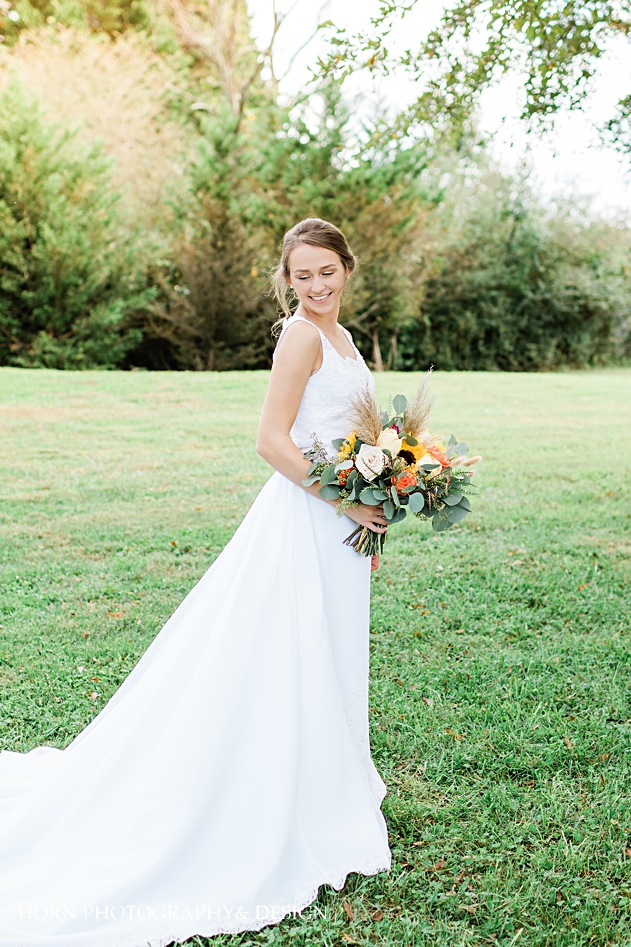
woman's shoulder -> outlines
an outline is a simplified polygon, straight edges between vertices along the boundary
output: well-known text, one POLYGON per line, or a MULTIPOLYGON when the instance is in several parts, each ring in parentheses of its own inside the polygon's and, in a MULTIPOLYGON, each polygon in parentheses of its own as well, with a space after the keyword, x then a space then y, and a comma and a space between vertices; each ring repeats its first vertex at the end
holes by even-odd
POLYGON ((276 345, 274 357, 282 345, 282 349, 290 350, 295 353, 296 351, 315 352, 320 344, 320 333, 318 329, 313 323, 301 316, 292 315, 284 320, 276 345))

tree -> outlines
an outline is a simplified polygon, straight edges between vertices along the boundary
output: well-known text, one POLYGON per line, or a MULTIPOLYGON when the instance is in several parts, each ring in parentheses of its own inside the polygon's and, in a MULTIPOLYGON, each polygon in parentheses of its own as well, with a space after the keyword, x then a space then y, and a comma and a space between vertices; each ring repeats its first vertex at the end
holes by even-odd
MULTIPOLYGON (((445 11, 437 28, 415 48, 410 48, 398 56, 390 55, 387 46, 387 38, 395 23, 417 5, 418 0, 380 0, 379 10, 366 33, 354 34, 332 27, 332 54, 322 65, 324 72, 342 78, 356 68, 386 71, 399 66, 411 71, 425 86, 416 103, 402 118, 404 125, 414 121, 462 124, 472 112, 480 90, 510 70, 518 68, 525 77, 526 99, 523 112, 525 118, 544 119, 553 115, 562 107, 577 107, 583 98, 612 37, 631 36, 631 5, 628 1, 586 0, 459 0, 445 11)), ((631 95, 620 98, 617 120, 630 116, 631 95)))
POLYGON ((443 232, 434 233, 434 246, 418 318, 402 331, 403 364, 408 368, 425 368, 431 363, 442 369, 533 371, 604 364, 613 357, 625 356, 631 307, 631 284, 626 263, 630 241, 612 225, 600 224, 581 225, 568 207, 554 213, 539 206, 524 184, 482 167, 475 188, 454 185, 446 206, 440 210, 443 232))
POLYGON ((151 22, 144 0, 67 0, 63 3, 56 0, 0 0, 0 31, 10 43, 14 42, 25 29, 41 27, 52 21, 62 25, 80 27, 95 33, 104 33, 112 37, 117 36, 129 29, 146 29, 151 22))
POLYGON ((143 287, 138 248, 131 247, 117 221, 117 196, 110 187, 109 163, 98 146, 83 143, 77 135, 45 121, 36 99, 28 94, 13 80, 0 95, 0 364, 68 368, 120 365, 127 351, 139 342, 142 332, 125 328, 126 317, 146 304, 151 293, 143 287))

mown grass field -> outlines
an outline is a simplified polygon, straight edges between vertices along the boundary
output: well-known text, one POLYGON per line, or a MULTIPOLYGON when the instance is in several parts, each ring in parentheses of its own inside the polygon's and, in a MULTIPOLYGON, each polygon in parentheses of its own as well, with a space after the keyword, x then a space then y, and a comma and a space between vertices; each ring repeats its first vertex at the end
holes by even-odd
MULTIPOLYGON (((297 917, 253 935, 215 938, 212 945, 421 945, 425 947, 631 945, 631 837, 629 736, 631 732, 631 511, 631 370, 532 375, 436 373, 436 430, 465 439, 486 458, 475 476, 480 490, 472 517, 440 537, 416 521, 393 529, 382 568, 373 578, 371 714, 374 759, 390 790, 384 804, 394 856, 391 874, 368 878, 352 875, 342 894, 324 887, 316 904, 297 917)), ((1 747, 26 750, 42 742, 64 747, 104 705, 167 618, 225 544, 270 471, 253 449, 267 374, 63 373, 0 369, 0 651, 1 747)), ((419 376, 386 374, 377 379, 381 395, 411 391, 419 376)))

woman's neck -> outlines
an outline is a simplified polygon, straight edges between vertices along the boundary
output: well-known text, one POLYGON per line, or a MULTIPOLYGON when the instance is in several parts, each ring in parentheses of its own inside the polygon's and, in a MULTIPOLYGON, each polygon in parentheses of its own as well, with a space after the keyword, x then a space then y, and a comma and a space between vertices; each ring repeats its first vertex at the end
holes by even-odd
POLYGON ((339 308, 334 312, 323 314, 309 312, 301 303, 294 314, 302 317, 311 322, 327 334, 328 333, 335 335, 337 331, 338 324, 339 308))

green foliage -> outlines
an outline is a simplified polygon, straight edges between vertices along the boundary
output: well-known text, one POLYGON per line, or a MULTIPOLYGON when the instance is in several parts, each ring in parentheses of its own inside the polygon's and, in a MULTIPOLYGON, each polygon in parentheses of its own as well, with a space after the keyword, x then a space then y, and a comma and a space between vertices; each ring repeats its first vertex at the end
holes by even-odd
MULTIPOLYGON (((404 125, 417 121, 429 125, 462 124, 468 121, 476 105, 480 91, 518 64, 525 75, 526 99, 522 117, 544 119, 562 108, 579 106, 611 38, 631 35, 630 5, 598 0, 568 0, 562 3, 548 3, 532 0, 459 0, 445 9, 437 26, 415 47, 407 47, 402 54, 391 53, 386 43, 393 26, 417 5, 418 0, 383 0, 372 19, 370 30, 358 33, 330 25, 331 54, 321 62, 322 73, 342 78, 359 68, 387 72, 400 65, 416 75, 423 89, 416 103, 403 117, 404 125)), ((621 107, 628 109, 628 99, 622 99, 621 107)))
POLYGON ((98 145, 84 145, 76 134, 46 123, 36 100, 13 80, 0 95, 0 363, 36 367, 84 368, 99 365, 109 368, 121 363, 127 351, 139 342, 141 331, 124 329, 126 315, 143 306, 148 297, 133 270, 138 261, 127 257, 135 251, 126 240, 117 220, 117 198, 109 184, 109 162, 98 145))
POLYGON ((95 33, 102 33, 114 37, 129 29, 147 29, 150 24, 150 18, 144 0, 19 0, 11 5, 19 17, 9 17, 0 4, 0 27, 5 34, 6 41, 11 44, 26 30, 47 25, 55 25, 85 29, 95 33))
POLYGON ((260 232, 246 225, 245 203, 249 194, 248 170, 252 155, 232 113, 224 112, 221 118, 209 119, 202 112, 197 154, 190 171, 190 201, 182 232, 174 248, 175 265, 165 266, 153 276, 161 292, 155 302, 142 346, 132 354, 133 362, 154 368, 172 367, 202 370, 253 369, 269 365, 272 344, 270 329, 274 316, 272 306, 261 294, 266 275, 259 276, 255 261, 259 253, 260 232))
POLYGON ((530 200, 528 195, 512 195, 509 181, 499 178, 487 193, 471 197, 466 211, 461 202, 454 209, 460 217, 458 229, 449 227, 447 237, 434 260, 434 269, 424 283, 424 295, 416 322, 402 331, 400 367, 421 368, 433 363, 443 369, 530 371, 566 366, 579 367, 602 364, 623 354, 631 305, 631 290, 624 250, 618 255, 593 225, 585 229, 569 217, 547 213, 530 200))
MULTIPOLYGON (((106 35, 104 50, 133 57, 136 43, 142 44, 145 68, 121 76, 121 112, 98 113, 111 136, 108 145, 120 164, 116 178, 127 182, 117 200, 105 151, 74 131, 47 124, 39 109, 11 85, 0 100, 1 196, 4 231, 0 238, 0 364, 82 366, 92 365, 203 370, 255 369, 269 366, 274 343, 269 330, 277 315, 267 279, 286 229, 307 216, 327 217, 342 228, 360 261, 340 315, 373 368, 459 367, 531 370, 563 365, 588 365, 631 355, 628 229, 590 225, 544 211, 526 190, 519 202, 505 197, 519 182, 506 180, 484 197, 478 192, 486 160, 466 129, 470 107, 485 76, 467 72, 472 63, 442 54, 441 39, 457 42, 485 12, 477 1, 456 5, 430 40, 438 70, 423 105, 425 134, 408 134, 410 115, 395 123, 379 114, 360 128, 338 82, 329 79, 290 110, 279 107, 273 88, 259 77, 263 62, 249 42, 244 4, 171 5, 170 12, 132 0, 20 0, 19 10, 0 0, 0 22, 8 46, 24 31, 20 46, 4 54, 7 71, 31 36, 29 81, 33 81, 34 48, 52 50, 52 63, 70 61, 69 124, 84 106, 80 75, 94 49, 79 57, 89 29, 106 35), (137 234, 139 206, 146 207, 154 250, 137 234), (454 123, 461 129, 448 148, 436 139, 454 123), (218 28, 225 62, 205 40, 218 28), (180 124, 161 128, 165 100, 180 124), (147 197, 133 182, 149 167, 147 197), (139 40, 116 39, 127 28, 144 32, 139 40), (143 82, 143 101, 128 94, 130 85, 143 82), (448 83, 440 69, 446 63, 455 70, 448 83)), ((498 0, 491 5, 495 56, 517 48, 517 23, 503 18, 520 15, 518 35, 529 37, 525 0, 511 12, 498 0)), ((568 4, 554 22, 572 40, 609 9, 568 4)), ((403 7, 382 2, 372 38, 364 37, 375 69, 385 56, 380 32, 403 7)), ((547 46, 535 31, 533 56, 548 64, 546 50, 569 70, 579 59, 576 49, 547 46)), ((355 39, 338 37, 337 73, 354 63, 355 39)), ((628 137, 627 102, 610 128, 622 148, 628 137)), ((63 68, 55 68, 60 84, 50 103, 65 95, 63 68)), ((597 33, 592 31, 584 55, 596 57, 597 33)), ((538 4, 535 20, 543 30, 549 13, 538 4)))

